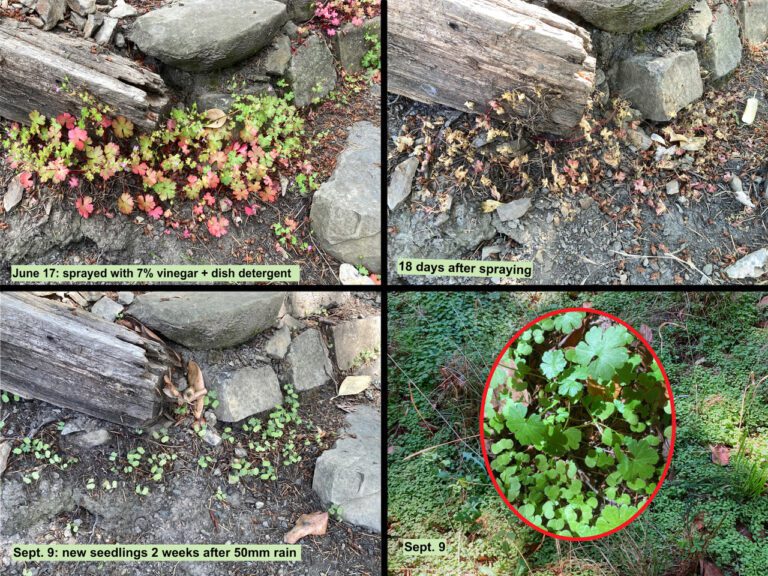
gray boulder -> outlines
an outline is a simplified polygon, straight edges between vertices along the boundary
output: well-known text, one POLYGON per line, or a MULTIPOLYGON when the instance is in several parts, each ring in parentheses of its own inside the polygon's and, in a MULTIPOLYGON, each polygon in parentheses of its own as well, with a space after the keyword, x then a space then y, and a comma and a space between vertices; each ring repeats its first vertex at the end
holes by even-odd
POLYGON ((711 78, 717 80, 728 74, 736 68, 742 59, 742 47, 739 35, 739 26, 728 7, 723 4, 716 9, 713 23, 703 49, 702 67, 711 73, 711 78))
POLYGON ((78 497, 73 491, 70 485, 64 482, 58 473, 46 470, 41 473, 41 479, 28 487, 20 481, 11 481, 7 479, 0 482, 0 535, 10 535, 24 531, 40 522, 51 520, 64 512, 72 512, 76 507, 76 501, 78 497))
POLYGON ((380 133, 379 128, 368 122, 359 122, 352 127, 345 149, 339 157, 333 174, 314 195, 310 214, 316 239, 321 247, 342 262, 362 265, 374 272, 381 272, 381 190, 380 185, 381 162, 380 133))
POLYGON ((376 17, 366 21, 362 26, 356 26, 351 23, 347 23, 338 30, 332 41, 334 54, 344 70, 350 73, 358 73, 363 70, 362 59, 371 48, 371 44, 366 40, 365 35, 371 35, 380 36, 380 18, 376 17))
POLYGON ((130 314, 154 330, 174 341, 194 349, 235 347, 275 324, 285 296, 283 292, 153 292, 139 295, 129 309, 130 314))
POLYGON ((682 12, 691 5, 692 0, 553 0, 555 4, 578 14, 601 30, 617 33, 627 33, 651 29, 658 25, 671 19, 682 12))
POLYGON ((324 452, 317 460, 313 479, 313 489, 325 505, 334 504, 340 506, 342 518, 346 521, 381 533, 381 493, 382 487, 380 449, 381 437, 381 414, 372 407, 361 405, 345 419, 349 431, 340 438, 332 449, 324 452))
POLYGON ((697 54, 693 51, 671 53, 663 57, 635 56, 621 62, 618 77, 618 90, 625 97, 648 119, 656 121, 667 121, 673 118, 678 111, 703 95, 703 85, 700 75, 697 54))
POLYGON ((294 96, 294 101, 297 106, 302 107, 312 104, 315 99, 321 99, 330 93, 335 87, 337 78, 335 65, 333 57, 324 40, 316 34, 312 34, 294 53, 287 71, 287 77, 291 85, 294 96))
POLYGON ((288 297, 289 308, 293 316, 297 318, 302 318, 319 313, 324 309, 335 306, 342 306, 348 303, 351 297, 350 293, 346 292, 291 292, 288 297))
POLYGON ((758 44, 768 40, 768 0, 740 0, 737 6, 737 16, 740 22, 742 29, 742 37, 745 42, 752 44, 758 44))
POLYGON ((249 417, 272 409, 280 405, 283 401, 283 397, 277 377, 273 369, 269 366, 262 366, 257 368, 247 367, 231 372, 218 373, 211 385, 211 389, 216 391, 219 405, 214 412, 218 420, 225 422, 237 422, 249 417))
POLYGON ((292 382, 294 387, 297 391, 306 391, 326 384, 330 379, 332 372, 332 366, 328 357, 328 353, 319 331, 315 329, 308 329, 297 336, 291 343, 288 359, 290 365, 292 382))
POLYGON ((375 352, 377 356, 381 348, 381 316, 376 316, 363 319, 348 321, 333 327, 332 332, 337 365, 340 370, 346 370, 363 363, 363 355, 375 352))
POLYGON ((152 11, 138 18, 128 36, 143 52, 156 58, 169 65, 191 71, 205 71, 226 67, 251 56, 268 44, 288 19, 285 5, 274 0, 228 0, 225 6, 215 0, 187 0, 186 2, 152 11))
POLYGON ((418 211, 412 214, 409 210, 402 210, 391 213, 388 225, 398 231, 394 234, 389 236, 388 255, 389 274, 392 279, 398 274, 397 261, 402 258, 457 259, 474 250, 483 242, 496 237, 492 214, 482 212, 481 201, 460 195, 452 199, 450 210, 434 215, 418 211))

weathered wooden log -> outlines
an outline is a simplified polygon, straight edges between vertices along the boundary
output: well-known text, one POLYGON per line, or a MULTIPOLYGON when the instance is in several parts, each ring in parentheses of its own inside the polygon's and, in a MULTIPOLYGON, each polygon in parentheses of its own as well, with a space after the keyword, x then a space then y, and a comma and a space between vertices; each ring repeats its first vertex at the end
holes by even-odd
POLYGON ((465 102, 471 102, 476 112, 487 112, 490 101, 497 101, 509 113, 523 119, 536 130, 558 134, 568 133, 580 122, 594 87, 595 64, 588 32, 570 21, 543 8, 517 0, 390 0, 388 4, 388 90, 428 104, 438 103, 466 111, 465 102), (514 98, 501 99, 506 92, 514 98))
POLYGON ((163 375, 170 364, 163 344, 145 338, 121 325, 106 321, 82 309, 21 292, 7 292, 0 296, 0 388, 28 398, 33 398, 78 411, 104 420, 131 426, 144 426, 159 414, 161 403, 159 389, 163 375))
POLYGON ((0 21, 0 117, 27 123, 29 113, 34 110, 48 116, 55 116, 63 112, 78 113, 84 103, 70 89, 87 91, 112 108, 115 114, 123 115, 141 128, 147 130, 153 129, 169 102, 166 86, 160 76, 121 56, 111 53, 88 40, 42 31, 28 24, 6 19, 0 21))

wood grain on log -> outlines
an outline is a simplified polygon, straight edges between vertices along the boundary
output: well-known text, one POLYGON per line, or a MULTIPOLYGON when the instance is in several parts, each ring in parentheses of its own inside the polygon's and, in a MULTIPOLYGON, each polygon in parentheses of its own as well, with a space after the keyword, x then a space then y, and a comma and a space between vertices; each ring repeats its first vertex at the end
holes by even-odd
POLYGON ((25 397, 41 400, 109 421, 130 426, 144 426, 160 413, 161 399, 158 391, 162 378, 170 363, 163 344, 144 338, 120 325, 106 321, 82 309, 21 292, 0 293, 0 388, 25 397))
POLYGON ((438 103, 466 111, 465 102, 473 102, 476 112, 486 112, 490 100, 499 100, 505 92, 514 91, 528 95, 528 99, 503 104, 509 112, 529 121, 538 130, 559 134, 569 133, 580 122, 594 87, 595 64, 588 32, 570 21, 543 8, 517 0, 390 0, 388 4, 388 90, 427 103, 438 103))
POLYGON ((111 53, 88 40, 42 31, 28 24, 7 19, 0 21, 0 116, 20 122, 29 123, 29 112, 36 110, 49 117, 65 112, 78 114, 83 102, 63 87, 87 91, 100 101, 112 107, 115 115, 123 115, 146 131, 154 128, 169 102, 166 86, 160 76, 121 56, 111 53))

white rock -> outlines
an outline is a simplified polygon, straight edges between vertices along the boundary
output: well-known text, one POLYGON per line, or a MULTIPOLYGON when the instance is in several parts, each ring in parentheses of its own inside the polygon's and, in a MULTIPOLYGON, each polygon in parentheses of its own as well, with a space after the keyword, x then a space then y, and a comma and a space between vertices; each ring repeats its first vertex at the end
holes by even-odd
POLYGON ((412 182, 419 164, 419 159, 416 157, 411 157, 399 164, 393 171, 388 189, 387 203, 390 210, 394 210, 410 195, 411 191, 412 182))
POLYGON ((138 11, 123 0, 117 0, 113 9, 109 12, 109 16, 113 18, 121 18, 130 17, 138 15, 138 11))
POLYGON ((341 265, 339 272, 339 279, 342 285, 375 285, 375 282, 371 279, 360 274, 355 267, 350 264, 345 263, 341 265))
POLYGON ((768 271, 768 248, 762 248, 742 258, 724 270, 731 279, 758 278, 768 271))
POLYGON ((523 198, 501 205, 497 208, 496 213, 502 222, 519 219, 528 212, 531 206, 531 198, 523 198))
POLYGON ((672 180, 666 184, 666 193, 669 195, 674 195, 678 194, 680 190, 679 181, 677 180, 672 180))

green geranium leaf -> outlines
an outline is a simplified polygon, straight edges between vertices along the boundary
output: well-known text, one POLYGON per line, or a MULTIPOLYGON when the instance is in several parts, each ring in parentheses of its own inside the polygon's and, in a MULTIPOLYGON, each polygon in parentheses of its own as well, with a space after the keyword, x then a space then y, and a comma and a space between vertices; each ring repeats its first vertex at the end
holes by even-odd
POLYGON ((628 331, 623 326, 613 325, 604 330, 597 326, 593 327, 587 332, 584 341, 578 343, 575 348, 570 350, 566 356, 569 360, 582 365, 588 365, 591 373, 598 379, 609 380, 616 372, 630 357, 626 346, 631 340, 627 340, 628 331))
POLYGON ((562 332, 562 333, 567 334, 571 332, 580 326, 586 314, 582 312, 569 312, 564 314, 559 315, 554 318, 554 327, 562 332))
POLYGON ((561 373, 565 368, 567 364, 564 354, 561 350, 548 350, 542 356, 542 361, 540 367, 543 374, 552 380, 561 373))

